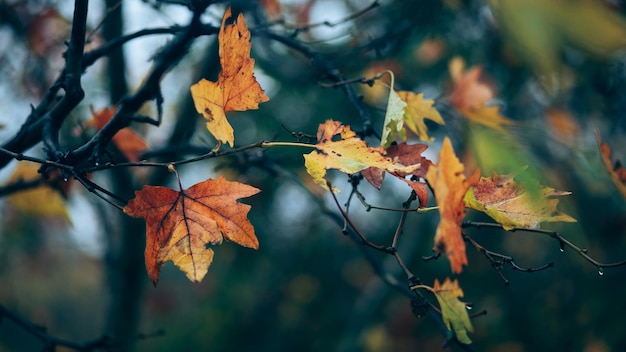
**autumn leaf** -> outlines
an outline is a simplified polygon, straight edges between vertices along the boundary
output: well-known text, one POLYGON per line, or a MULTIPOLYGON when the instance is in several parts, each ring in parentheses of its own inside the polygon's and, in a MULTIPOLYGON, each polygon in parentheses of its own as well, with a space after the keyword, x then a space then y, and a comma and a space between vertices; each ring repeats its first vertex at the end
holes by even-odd
POLYGON ((467 304, 459 300, 464 295, 462 290, 458 284, 457 280, 452 281, 447 277, 441 285, 436 278, 431 292, 433 292, 440 306, 443 320, 449 330, 453 330, 459 342, 466 344, 472 344, 467 332, 474 332, 467 310, 467 304))
MULTIPOLYGON (((124 128, 120 130, 113 136, 112 141, 123 155, 131 162, 136 162, 140 160, 141 156, 148 148, 148 143, 131 128, 124 128)), ((86 122, 86 127, 92 126, 98 130, 102 129, 114 115, 117 108, 113 106, 111 107, 107 107, 95 112, 92 112, 92 118, 86 122)))
MULTIPOLYGON (((424 121, 427 118, 443 126, 444 122, 438 111, 433 107, 434 101, 432 100, 424 99, 422 93, 417 94, 409 91, 396 91, 394 88, 394 75, 392 71, 383 71, 390 74, 390 86, 386 112, 383 127, 381 139, 381 146, 388 147, 393 143, 396 137, 400 137, 404 141, 407 139, 404 124, 423 141, 432 141, 427 132, 427 127, 424 121)), ((381 75, 380 72, 377 76, 381 75)))
POLYGON ((576 222, 574 218, 557 210, 558 199, 550 198, 556 196, 570 195, 570 192, 558 191, 552 188, 548 187, 517 182, 514 180, 515 174, 499 175, 493 173, 490 178, 481 177, 478 183, 466 193, 464 200, 467 207, 483 212, 491 217, 507 230, 515 228, 531 228, 536 227, 542 222, 576 222))
POLYGON ((610 146, 606 143, 602 142, 599 133, 596 129, 596 137, 600 151, 601 151, 601 157, 606 169, 609 173, 613 182, 624 198, 626 199, 626 170, 618 159, 614 165, 611 160, 611 150, 610 146))
POLYGON ((184 272, 191 281, 200 282, 206 274, 213 259, 214 252, 209 246, 221 244, 224 238, 246 247, 258 249, 258 242, 252 226, 247 217, 250 206, 237 202, 238 199, 251 196, 258 193, 258 189, 241 183, 228 181, 221 177, 216 180, 208 179, 185 190, 176 191, 162 186, 146 186, 141 190, 136 192, 136 197, 130 201, 124 209, 125 213, 133 217, 143 217, 146 223, 146 238, 145 261, 149 277, 156 286, 162 265, 170 260, 184 272))
POLYGON ((424 99, 422 93, 417 94, 409 91, 398 91, 397 93, 400 99, 406 103, 406 107, 404 109, 404 122, 411 131, 416 134, 419 139, 423 141, 432 142, 432 138, 428 134, 428 130, 424 119, 428 119, 443 126, 445 123, 440 114, 433 106, 435 100, 424 99))
POLYGON ((258 108, 258 104, 269 100, 256 80, 253 70, 254 66, 254 59, 250 58, 251 45, 250 40, 251 35, 248 29, 243 15, 239 14, 236 20, 226 27, 226 22, 233 16, 229 7, 223 17, 220 31, 218 36, 220 61, 222 69, 218 76, 217 83, 202 79, 190 88, 195 107, 198 113, 202 114, 207 121, 206 126, 210 133, 220 142, 228 142, 232 148, 234 144, 234 132, 225 115, 228 111, 242 111, 258 108))
MULTIPOLYGON (((399 171, 389 173, 409 185, 416 193, 421 207, 425 207, 428 201, 428 190, 425 184, 418 180, 414 181, 406 178, 406 176, 412 175, 420 178, 424 178, 428 169, 433 163, 421 154, 429 147, 425 144, 416 144, 410 145, 405 142, 392 145, 386 149, 386 156, 393 160, 397 160, 403 165, 420 165, 420 167, 410 172, 403 172, 399 171)), ((370 167, 361 171, 362 174, 367 181, 378 190, 382 189, 382 184, 385 172, 384 170, 374 167, 370 167)))
POLYGON ((389 94, 381 139, 381 146, 385 148, 391 145, 394 141, 396 136, 400 136, 402 140, 406 140, 406 134, 403 127, 404 121, 404 111, 407 105, 398 95, 394 89, 394 75, 392 71, 385 71, 390 74, 391 80, 389 94))
POLYGON ((454 88, 450 98, 450 104, 456 108, 464 117, 473 122, 481 124, 499 131, 504 131, 504 125, 513 125, 513 121, 501 115, 500 110, 498 106, 489 106, 488 103, 494 96, 493 89, 488 85, 480 80, 483 74, 481 67, 477 66, 472 67, 468 70, 464 71, 465 64, 461 58, 456 57, 452 59, 449 65, 449 70, 454 82, 454 88))
POLYGON ((270 22, 273 21, 277 21, 281 19, 282 17, 282 11, 280 3, 278 0, 261 0, 260 3, 263 8, 264 8, 270 22))
MULTIPOLYGON (((28 214, 39 217, 60 218, 69 224, 71 221, 64 201, 59 191, 54 189, 43 181, 39 186, 23 190, 9 195, 7 199, 12 208, 24 214, 28 214)), ((36 180, 42 176, 38 172, 40 165, 29 162, 19 162, 16 168, 8 180, 8 184, 15 184, 19 182, 26 182, 36 180)))
POLYGON ((381 147, 370 147, 347 126, 343 126, 340 122, 329 120, 319 126, 317 136, 318 143, 314 146, 321 152, 315 151, 304 155, 307 172, 311 175, 317 184, 327 189, 326 182, 324 178, 328 169, 336 169, 348 174, 353 174, 372 166, 388 172, 399 172, 410 173, 419 168, 420 164, 405 165, 398 161, 385 156, 385 150, 381 147), (332 138, 337 135, 341 138, 335 142, 332 138))
POLYGON ((460 224, 465 214, 465 206, 463 202, 463 198, 468 189, 477 182, 480 173, 476 172, 467 180, 463 173, 464 167, 454 153, 450 140, 446 137, 440 152, 438 165, 429 166, 426 179, 433 190, 436 201, 439 207, 440 221, 436 231, 434 250, 446 254, 450 262, 453 273, 461 273, 463 265, 467 264, 465 245, 461 232, 460 224))

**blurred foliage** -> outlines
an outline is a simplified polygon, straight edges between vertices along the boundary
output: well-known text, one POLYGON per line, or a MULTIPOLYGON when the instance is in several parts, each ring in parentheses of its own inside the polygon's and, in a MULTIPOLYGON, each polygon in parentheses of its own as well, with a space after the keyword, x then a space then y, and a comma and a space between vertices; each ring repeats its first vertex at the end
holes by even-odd
MULTIPOLYGON (((323 25, 300 31, 295 37, 329 58, 347 78, 368 77, 385 69, 394 70, 397 88, 423 93, 443 115, 445 127, 427 121, 434 154, 447 134, 466 165, 481 165, 483 177, 502 167, 507 174, 529 165, 525 173, 545 185, 574 193, 560 201, 561 210, 577 219, 579 223, 547 224, 603 262, 623 260, 626 246, 626 205, 604 169, 594 134, 595 128, 612 148, 614 158, 626 159, 626 59, 623 54, 625 4, 621 1, 583 0, 572 1, 456 0, 390 1, 334 27, 323 25), (496 91, 491 104, 499 106, 502 114, 516 123, 504 134, 473 125, 448 103, 454 85, 448 70, 448 61, 457 56, 484 69, 482 79, 496 91)), ((246 203, 253 205, 250 218, 261 244, 257 252, 228 243, 217 249, 213 264, 202 284, 191 284, 171 263, 164 266, 158 288, 149 287, 143 292, 140 331, 147 334, 163 328, 165 336, 139 340, 137 350, 299 351, 407 351, 440 349, 445 337, 431 320, 412 316, 409 299, 385 285, 368 264, 355 244, 327 219, 306 191, 262 166, 273 163, 298 173, 303 164, 301 151, 271 150, 247 153, 182 168, 183 181, 221 174, 237 177, 264 191, 246 203)), ((555 268, 530 274, 504 269, 511 285, 506 287, 483 255, 468 247, 469 264, 458 278, 466 301, 472 301, 475 312, 486 309, 489 313, 474 320, 473 346, 479 351, 599 351, 626 350, 619 312, 626 310, 625 268, 604 269, 603 274, 571 250, 560 253, 558 241, 536 234, 470 228, 473 238, 489 249, 510 255, 523 267, 537 267, 553 260, 555 268)), ((50 334, 79 342, 102 336, 109 297, 104 272, 109 252, 85 252, 66 225, 16 215, 5 202, 0 233, 0 304, 28 320, 46 327, 50 334)), ((362 119, 339 88, 325 88, 314 83, 325 80, 314 63, 264 36, 254 36, 252 53, 270 100, 258 110, 235 114, 231 121, 240 145, 273 138, 289 140, 291 131, 315 134, 318 125, 329 117, 362 130, 362 119)), ((67 26, 72 11, 59 3, 43 1, 23 2, 0 1, 0 35, 8 40, 0 44, 0 84, 6 97, 0 97, 2 106, 22 102, 19 111, 26 116, 29 102, 38 101, 59 68, 61 41, 32 49, 32 26, 42 8, 60 7, 53 15, 57 26, 67 26)), ((422 261, 431 251, 438 216, 430 213, 410 216, 398 246, 408 265, 426 284, 450 275, 447 261, 422 261)), ((165 80, 166 126, 190 109, 189 86, 200 78, 200 64, 216 51, 202 41, 165 80)), ((285 1, 281 7, 288 23, 333 21, 365 7, 361 1, 285 1)), ((350 214, 370 240, 388 244, 397 225, 399 214, 364 210, 354 205, 350 214)), ((0 351, 38 350, 39 344, 5 319, 0 324, 0 351)), ((91 237, 102 240, 116 228, 105 210, 86 191, 78 190, 70 195, 69 204, 84 198, 100 217, 92 220, 91 237)), ((72 122, 89 119, 88 104, 102 104, 106 95, 101 88, 106 68, 94 67, 85 76, 91 96, 72 118, 72 122)), ((166 1, 124 1, 127 22, 134 18, 130 8, 173 22, 168 13, 187 10, 166 1)), ((410 192, 401 186, 384 194, 363 187, 369 203, 399 208, 410 192)), ((363 85, 358 87, 366 97, 374 128, 382 129, 385 103, 363 85)), ((251 29, 264 24, 263 7, 240 1, 251 29)), ((375 254, 395 276, 404 278, 393 258, 375 254)), ((153 147, 164 141, 163 135, 150 129, 146 134, 153 147)), ((350 185, 338 176, 333 184, 345 190, 339 202, 345 202, 350 185)), ((190 141, 208 144, 211 137, 199 130, 190 141)), ((95 18, 105 16, 100 2, 89 2, 95 18)), ((223 8, 213 10, 207 20, 217 23, 223 8)), ((467 218, 489 221, 487 217, 469 210, 467 218)), ((127 51, 127 56, 149 56, 153 53, 127 51)), ((65 137, 68 144, 79 138, 68 132, 65 137)), ((1 119, 7 128, 16 121, 1 119)), ((170 38, 159 37, 162 46, 170 38)), ((92 44, 101 40, 94 33, 92 44)))

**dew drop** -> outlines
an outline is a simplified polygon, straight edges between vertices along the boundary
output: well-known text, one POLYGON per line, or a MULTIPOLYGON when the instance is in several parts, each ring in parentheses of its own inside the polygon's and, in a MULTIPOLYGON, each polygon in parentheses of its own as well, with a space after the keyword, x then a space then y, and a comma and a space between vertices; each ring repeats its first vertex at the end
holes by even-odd
POLYGON ((68 178, 66 177, 63 178, 64 182, 68 182, 68 178))
POLYGON ((473 308, 473 304, 469 303, 467 304, 466 304, 465 308, 468 310, 472 310, 473 308))
POLYGON ((561 253, 565 252, 565 243, 561 242, 560 241, 559 250, 561 253))
POLYGON ((601 276, 605 275, 604 274, 603 268, 602 267, 598 267, 598 274, 601 276))

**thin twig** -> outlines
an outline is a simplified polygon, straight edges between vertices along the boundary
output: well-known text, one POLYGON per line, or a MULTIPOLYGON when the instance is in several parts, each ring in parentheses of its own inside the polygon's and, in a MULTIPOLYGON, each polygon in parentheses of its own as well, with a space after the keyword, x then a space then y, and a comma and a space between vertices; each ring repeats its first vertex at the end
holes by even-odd
POLYGON ((370 241, 363 235, 359 232, 357 228, 352 222, 348 215, 345 212, 339 203, 337 198, 333 191, 332 192, 332 187, 331 183, 327 180, 327 185, 330 190, 333 199, 338 209, 343 217, 350 227, 359 237, 364 245, 368 246, 384 253, 393 254, 396 250, 392 248, 382 246, 374 243, 370 241))
MULTIPOLYGON (((626 265, 626 260, 610 263, 602 263, 590 256, 587 249, 579 247, 565 238, 558 232, 549 230, 525 228, 515 227, 507 231, 513 232, 520 231, 542 234, 557 240, 561 249, 568 247, 572 249, 586 260, 594 265, 599 269, 610 267, 617 267, 626 265)), ((478 229, 482 227, 504 229, 501 224, 494 223, 480 222, 466 221, 461 224, 461 227, 465 228, 469 227, 473 227, 478 229)))

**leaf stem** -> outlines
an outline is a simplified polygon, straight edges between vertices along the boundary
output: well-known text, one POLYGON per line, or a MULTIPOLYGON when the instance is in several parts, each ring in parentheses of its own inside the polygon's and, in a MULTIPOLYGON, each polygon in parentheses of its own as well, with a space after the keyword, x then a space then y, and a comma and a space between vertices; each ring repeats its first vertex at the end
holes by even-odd
POLYGON ((280 146, 289 147, 302 147, 306 148, 315 149, 316 147, 315 145, 311 144, 295 142, 262 142, 260 146, 261 148, 282 147, 280 146))

